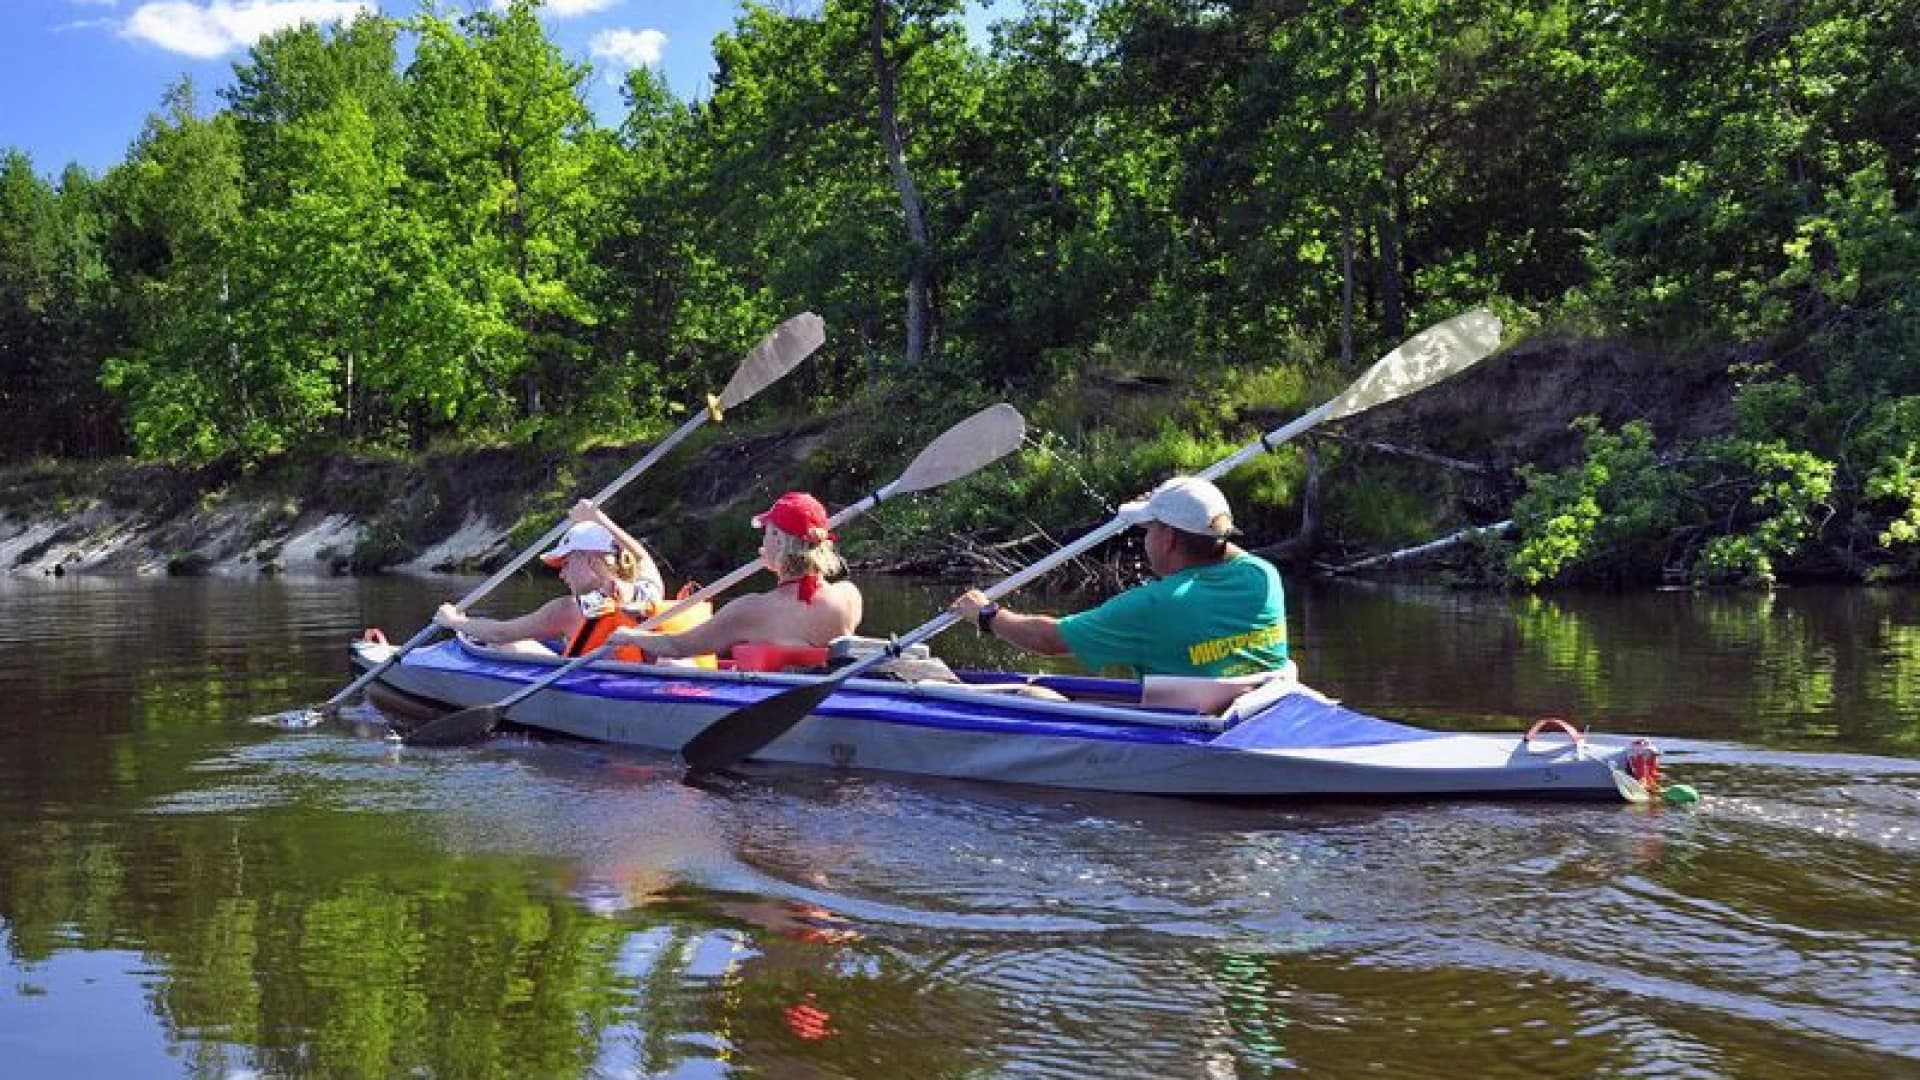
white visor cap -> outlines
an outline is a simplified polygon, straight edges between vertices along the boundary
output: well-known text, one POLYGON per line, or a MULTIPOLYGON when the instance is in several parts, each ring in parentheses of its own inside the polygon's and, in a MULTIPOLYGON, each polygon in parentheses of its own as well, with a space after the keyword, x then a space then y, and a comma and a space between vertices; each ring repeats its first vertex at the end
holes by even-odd
POLYGON ((617 545, 609 530, 596 522, 576 522, 566 532, 556 546, 541 556, 542 561, 550 566, 559 566, 572 552, 581 551, 610 554, 617 552, 617 545))

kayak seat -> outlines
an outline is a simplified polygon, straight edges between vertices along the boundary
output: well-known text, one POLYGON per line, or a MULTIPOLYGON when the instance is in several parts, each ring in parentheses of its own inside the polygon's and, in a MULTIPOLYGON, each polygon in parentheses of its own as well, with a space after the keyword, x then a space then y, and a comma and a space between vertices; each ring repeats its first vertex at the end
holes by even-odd
POLYGON ((886 639, 846 635, 829 642, 826 669, 832 672, 862 661, 876 661, 863 673, 866 678, 912 683, 923 682, 955 682, 958 678, 944 662, 933 656, 925 643, 915 643, 899 650, 898 655, 884 655, 893 652, 896 643, 886 639))
MULTIPOLYGON (((887 639, 849 635, 833 639, 828 646, 830 662, 834 668, 865 659, 876 653, 888 651, 895 644, 887 639)), ((897 659, 924 660, 931 657, 929 646, 922 641, 902 649, 897 659)))
MULTIPOLYGON (((1264 682, 1246 691, 1232 701, 1221 714, 1229 727, 1260 714, 1288 696, 1305 690, 1299 680, 1297 667, 1290 660, 1286 667, 1275 673, 1264 682)), ((1307 691, 1318 696, 1317 692, 1307 691)))
POLYGON ((781 672, 791 670, 811 670, 825 667, 829 658, 829 650, 824 647, 790 646, 765 643, 740 643, 733 646, 731 656, 736 670, 762 672, 781 672))

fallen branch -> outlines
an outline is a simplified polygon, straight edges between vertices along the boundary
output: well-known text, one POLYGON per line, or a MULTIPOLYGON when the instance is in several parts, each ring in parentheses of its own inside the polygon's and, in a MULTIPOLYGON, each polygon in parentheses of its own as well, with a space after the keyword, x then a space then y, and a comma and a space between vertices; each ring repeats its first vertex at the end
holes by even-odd
POLYGON ((1413 561, 1451 550, 1485 536, 1505 533, 1514 526, 1511 519, 1486 526, 1469 528, 1429 542, 1363 559, 1337 567, 1330 568, 1329 572, 1336 575, 1370 571, 1404 562, 1413 561))
POLYGON ((1494 471, 1490 466, 1449 457, 1425 450, 1374 440, 1362 439, 1335 433, 1322 437, 1387 454, 1405 457, 1457 471, 1483 475, 1494 471))

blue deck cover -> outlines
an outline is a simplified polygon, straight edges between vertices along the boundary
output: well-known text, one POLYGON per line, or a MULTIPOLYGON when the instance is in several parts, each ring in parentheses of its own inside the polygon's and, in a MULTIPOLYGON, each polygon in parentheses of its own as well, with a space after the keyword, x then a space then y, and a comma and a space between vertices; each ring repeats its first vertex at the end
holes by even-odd
POLYGON ((1365 715, 1309 693, 1294 693, 1219 735, 1209 745, 1239 749, 1318 749, 1372 745, 1446 737, 1445 734, 1365 715))

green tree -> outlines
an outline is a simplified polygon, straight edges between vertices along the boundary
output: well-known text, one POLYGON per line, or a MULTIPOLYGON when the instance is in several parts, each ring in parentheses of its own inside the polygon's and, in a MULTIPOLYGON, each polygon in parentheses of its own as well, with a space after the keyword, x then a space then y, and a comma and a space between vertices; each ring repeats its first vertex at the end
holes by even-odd
POLYGON ((103 226, 97 182, 84 170, 70 165, 56 187, 39 178, 26 154, 12 150, 0 156, 0 458, 32 455, 97 456, 122 449, 119 411, 98 386, 101 358, 113 331, 110 284, 103 255, 103 226))
MULTIPOLYGON (((1806 303, 1858 288, 1862 267, 1845 265, 1844 250, 1884 245, 1888 223, 1911 235, 1914 208, 1916 133, 1911 104, 1920 64, 1920 33, 1911 17, 1852 0, 1783 4, 1760 0, 1710 6, 1647 0, 1626 5, 1591 31, 1613 58, 1601 100, 1614 124, 1581 153, 1580 187, 1601 227, 1599 254, 1611 296, 1641 319, 1699 337, 1772 333, 1809 314, 1806 303)), ((1910 245, 1900 261, 1912 266, 1910 245)))
POLYGON ((1634 420, 1612 434, 1585 420, 1586 461, 1557 473, 1526 472, 1528 491, 1514 507, 1520 537, 1507 566, 1521 585, 1533 586, 1555 581, 1617 584, 1676 578, 1699 584, 1772 584, 1777 578, 1776 561, 1794 555, 1827 517, 1834 470, 1832 463, 1779 441, 1729 437, 1680 451, 1657 451, 1648 424, 1634 420))
POLYGON ((227 114, 198 117, 192 83, 184 80, 167 91, 161 112, 150 117, 127 162, 106 178, 117 210, 108 250, 111 263, 126 292, 129 326, 125 347, 106 362, 102 381, 126 403, 133 442, 142 452, 182 459, 203 459, 227 451, 259 452, 279 444, 270 420, 255 408, 253 378, 232 326, 229 247, 242 213, 243 168, 236 128, 227 114))
POLYGON ((831 2, 802 17, 751 5, 715 46, 719 68, 712 97, 697 110, 688 192, 707 229, 701 243, 719 277, 711 283, 729 308, 757 311, 756 322, 798 302, 820 311, 860 359, 829 376, 851 386, 897 368, 886 358, 897 355, 907 370, 924 365, 937 343, 945 285, 937 224, 944 194, 956 186, 948 148, 973 115, 980 94, 979 63, 966 45, 954 3, 831 2))
POLYGON ((365 18, 328 36, 309 26, 271 36, 255 48, 228 97, 248 148, 253 210, 234 237, 242 269, 241 321, 249 352, 275 371, 280 422, 293 438, 319 439, 336 430, 341 436, 419 443, 437 429, 482 426, 500 416, 500 402, 483 392, 472 358, 498 349, 513 334, 503 303, 466 287, 473 251, 413 200, 404 168, 413 144, 401 110, 404 88, 396 72, 392 26, 365 18))
POLYGON ((682 343, 687 328, 706 322, 685 300, 702 260, 697 244, 699 232, 686 190, 688 164, 692 156, 692 113, 672 92, 662 72, 643 66, 629 71, 622 85, 628 112, 604 165, 610 172, 605 225, 592 261, 600 271, 588 286, 588 301, 604 315, 594 334, 593 354, 612 360, 598 384, 615 389, 630 399, 652 396, 663 401, 683 401, 699 373, 687 362, 689 343, 682 343))
POLYGON ((1165 223, 1171 182, 1167 144, 1150 127, 1126 122, 1105 94, 1112 74, 1111 52, 1094 36, 1088 6, 1076 0, 1027 4, 1021 17, 997 25, 991 59, 983 71, 978 113, 953 137, 955 184, 941 221, 948 237, 948 323, 984 379, 1061 376, 1057 361, 1102 336, 1111 315, 1136 309, 1152 294, 1152 269, 1170 233, 1165 223))
POLYGON ((220 92, 240 134, 252 207, 283 206, 296 192, 315 189, 317 178, 311 176, 313 129, 326 127, 323 115, 349 101, 359 104, 381 141, 404 137, 396 46, 399 24, 383 17, 364 16, 328 30, 308 23, 264 37, 250 49, 246 60, 234 65, 234 83, 220 92))
POLYGON ((612 142, 590 138, 590 116, 579 95, 586 68, 568 63, 542 30, 533 2, 515 0, 503 12, 475 11, 453 24, 432 15, 415 20, 421 37, 407 75, 406 115, 413 137, 407 158, 408 202, 457 246, 451 255, 463 303, 476 310, 504 313, 505 333, 486 335, 469 354, 468 393, 490 398, 489 409, 517 397, 520 415, 535 416, 591 390, 583 378, 582 331, 599 320, 581 295, 601 229, 607 224, 601 166, 612 142))

